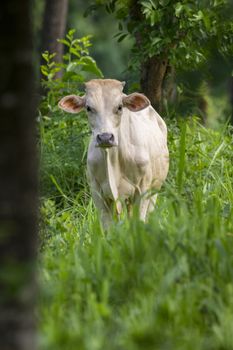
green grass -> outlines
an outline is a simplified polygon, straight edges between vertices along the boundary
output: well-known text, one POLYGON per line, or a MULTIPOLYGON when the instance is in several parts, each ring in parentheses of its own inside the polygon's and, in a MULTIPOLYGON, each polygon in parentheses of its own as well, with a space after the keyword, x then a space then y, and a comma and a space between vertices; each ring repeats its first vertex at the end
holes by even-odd
POLYGON ((159 195, 157 206, 146 224, 141 223, 135 214, 131 220, 124 220, 114 225, 107 234, 102 231, 89 192, 85 176, 86 136, 80 136, 81 132, 75 120, 58 119, 54 128, 54 121, 42 126, 42 157, 41 250, 39 264, 39 274, 40 292, 38 310, 40 348, 44 350, 127 350, 169 349, 174 350, 228 350, 233 349, 233 199, 233 171, 232 140, 228 126, 216 131, 206 129, 193 120, 177 123, 168 121, 171 165, 167 181, 159 195))

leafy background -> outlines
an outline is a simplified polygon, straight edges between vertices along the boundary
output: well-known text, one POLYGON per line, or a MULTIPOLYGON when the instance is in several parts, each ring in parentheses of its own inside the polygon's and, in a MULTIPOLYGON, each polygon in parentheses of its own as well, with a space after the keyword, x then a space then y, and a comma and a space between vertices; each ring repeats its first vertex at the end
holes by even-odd
MULTIPOLYGON (((57 102, 62 95, 73 93, 83 93, 83 81, 95 77, 112 77, 127 80, 129 89, 137 89, 138 74, 121 73, 129 61, 127 56, 134 43, 127 38, 117 44, 112 37, 111 30, 116 33, 116 22, 106 17, 96 17, 92 22, 90 18, 84 19, 80 15, 84 5, 77 1, 80 7, 79 15, 70 10, 70 23, 77 21, 78 31, 70 30, 62 41, 66 48, 62 64, 57 64, 53 53, 44 53, 43 78, 42 84, 45 93, 41 103, 38 119, 41 178, 40 252, 38 265, 40 290, 37 311, 39 330, 39 348, 44 349, 90 350, 101 349, 169 349, 220 350, 233 348, 233 245, 232 128, 227 121, 230 116, 225 78, 229 75, 229 66, 218 63, 223 59, 214 52, 207 60, 209 68, 214 74, 212 78, 203 83, 207 73, 205 65, 197 72, 180 72, 178 81, 180 90, 185 92, 180 98, 185 108, 167 106, 163 115, 168 127, 170 159, 170 168, 168 178, 159 194, 157 205, 146 224, 139 221, 135 207, 132 219, 127 219, 124 213, 120 221, 114 224, 108 233, 103 232, 91 198, 85 172, 89 130, 85 114, 69 115, 58 109, 57 102), (208 98, 208 120, 207 127, 201 123, 198 113, 194 113, 192 96, 186 92, 195 88, 208 98), (61 68, 64 74, 60 79, 54 79, 55 74, 61 68), (95 32, 95 38, 88 37, 95 32), (103 30, 108 25, 109 31, 103 30)), ((75 9, 76 3, 71 0, 71 7, 75 9)), ((41 27, 38 20, 37 31, 41 27)), ((177 5, 177 11, 183 12, 177 5)))

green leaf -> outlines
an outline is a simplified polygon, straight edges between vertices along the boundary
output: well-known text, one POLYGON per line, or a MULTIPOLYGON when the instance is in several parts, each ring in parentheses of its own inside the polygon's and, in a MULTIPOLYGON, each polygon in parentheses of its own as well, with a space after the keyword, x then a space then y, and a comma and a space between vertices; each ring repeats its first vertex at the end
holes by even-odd
POLYGON ((78 72, 72 71, 68 71, 63 74, 63 81, 67 82, 68 81, 73 81, 71 82, 76 81, 83 82, 84 80, 84 79, 81 74, 76 73, 78 72))
POLYGON ((204 23, 207 30, 208 32, 211 28, 211 23, 210 19, 208 15, 204 15, 203 18, 204 23))
POLYGON ((73 35, 76 31, 76 29, 70 29, 68 32, 69 37, 70 36, 74 36, 73 35))
POLYGON ((146 1, 142 1, 141 4, 144 8, 146 8, 151 11, 152 9, 152 4, 150 2, 146 1))
POLYGON ((77 66, 79 64, 76 62, 72 62, 68 64, 66 70, 68 72, 73 72, 77 66))
POLYGON ((56 53, 51 53, 53 54, 49 54, 49 58, 50 60, 56 56, 58 54, 56 53))
POLYGON ((153 39, 152 40, 152 45, 155 45, 159 43, 159 42, 163 39, 158 37, 153 39))
POLYGON ((118 27, 119 31, 122 31, 123 30, 123 26, 121 22, 119 22, 118 27))
POLYGON ((101 71, 97 66, 95 60, 89 56, 84 56, 86 57, 81 57, 80 61, 79 62, 82 66, 82 70, 92 73, 101 78, 103 77, 103 75, 101 71))
POLYGON ((161 6, 167 6, 169 4, 170 0, 160 0, 159 3, 161 6))
POLYGON ((179 2, 175 5, 175 13, 176 17, 180 17, 180 15, 183 10, 184 6, 179 2))
POLYGON ((86 17, 98 8, 98 6, 94 4, 92 5, 90 5, 85 11, 83 16, 86 17))
POLYGON ((42 57, 44 58, 46 62, 50 62, 52 58, 54 58, 56 55, 56 53, 51 54, 47 51, 46 50, 43 54, 42 52, 42 57))
POLYGON ((127 36, 129 34, 125 33, 127 34, 123 34, 119 36, 117 41, 120 42, 124 40, 127 36))
POLYGON ((161 20, 162 15, 161 11, 157 10, 158 11, 153 11, 150 16, 150 22, 151 26, 154 26, 154 24, 159 23, 161 20))
MULTIPOLYGON (((80 55, 77 50, 78 49, 70 48, 70 53, 71 53, 79 58, 80 56, 80 55)), ((81 48, 80 47, 80 49, 81 49, 81 48)))
POLYGON ((200 9, 197 14, 194 14, 192 19, 189 20, 196 21, 201 21, 203 18, 203 13, 200 9))
POLYGON ((58 42, 63 44, 69 47, 70 47, 70 42, 66 41, 68 40, 62 39, 57 39, 58 42))
POLYGON ((116 0, 114 0, 110 2, 109 7, 112 13, 115 11, 115 6, 116 0))
POLYGON ((46 66, 42 65, 41 68, 41 72, 44 76, 48 76, 48 70, 46 66))
POLYGON ((65 61, 69 61, 70 59, 70 54, 68 53, 64 55, 63 56, 63 60, 65 61))
POLYGON ((42 52, 42 56, 45 60, 47 63, 49 60, 49 55, 47 51, 43 53, 42 52))

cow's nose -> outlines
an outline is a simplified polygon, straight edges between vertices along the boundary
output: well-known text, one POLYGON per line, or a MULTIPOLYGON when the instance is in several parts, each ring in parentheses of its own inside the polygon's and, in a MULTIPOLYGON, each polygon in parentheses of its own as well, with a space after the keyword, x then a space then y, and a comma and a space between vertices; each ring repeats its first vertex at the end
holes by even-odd
POLYGON ((110 147, 114 145, 114 135, 111 133, 102 133, 97 135, 97 141, 98 145, 105 147, 110 147))

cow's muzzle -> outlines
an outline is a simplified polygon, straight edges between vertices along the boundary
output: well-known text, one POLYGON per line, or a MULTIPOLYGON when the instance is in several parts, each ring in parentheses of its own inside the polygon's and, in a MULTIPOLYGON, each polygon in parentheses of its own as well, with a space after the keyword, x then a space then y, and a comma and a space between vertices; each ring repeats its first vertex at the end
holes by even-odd
POLYGON ((97 147, 107 148, 111 147, 116 146, 114 135, 111 133, 100 133, 102 134, 98 134, 96 138, 97 142, 97 147))

